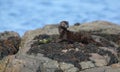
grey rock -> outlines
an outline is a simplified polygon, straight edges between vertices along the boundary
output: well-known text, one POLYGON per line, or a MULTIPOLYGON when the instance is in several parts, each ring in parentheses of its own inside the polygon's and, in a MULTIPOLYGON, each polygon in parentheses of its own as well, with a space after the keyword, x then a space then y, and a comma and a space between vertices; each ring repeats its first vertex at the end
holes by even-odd
POLYGON ((120 25, 115 24, 110 22, 104 21, 94 21, 92 22, 84 23, 77 27, 79 27, 79 30, 92 31, 97 31, 101 30, 101 33, 112 34, 116 34, 120 33, 120 28, 119 30, 120 26, 120 25))
POLYGON ((9 37, 20 37, 20 36, 17 32, 11 31, 4 31, 6 32, 1 32, 0 35, 0 39, 2 39, 3 40, 8 38, 9 37))
POLYGON ((54 68, 52 69, 56 68, 55 69, 59 67, 59 65, 57 61, 51 60, 53 61, 51 61, 44 63, 43 64, 44 67, 47 68, 54 68))
POLYGON ((104 57, 96 53, 91 53, 91 55, 90 60, 94 62, 95 64, 95 66, 104 66, 108 64, 108 63, 104 57))
POLYGON ((115 68, 112 68, 108 69, 104 72, 120 72, 120 68, 117 68, 113 69, 115 68))
POLYGON ((90 61, 86 61, 88 62, 82 62, 78 64, 80 64, 82 69, 86 69, 91 68, 96 66, 90 61))
POLYGON ((72 68, 71 68, 67 70, 63 71, 66 72, 78 72, 79 70, 80 69, 74 67, 72 68))
POLYGON ((89 69, 87 69, 79 72, 106 72, 107 69, 110 69, 110 67, 102 66, 104 67, 97 67, 89 69))
POLYGON ((95 66, 106 66, 107 65, 107 61, 103 59, 99 60, 95 60, 96 64, 95 62, 95 66))
POLYGON ((117 52, 116 48, 110 47, 98 47, 101 49, 105 51, 109 51, 110 52, 116 56, 117 56, 117 52))
POLYGON ((60 69, 61 69, 65 72, 77 72, 79 69, 75 67, 74 66, 74 65, 62 62, 59 63, 60 69))
POLYGON ((59 67, 63 70, 66 70, 74 67, 74 65, 62 62, 58 64, 61 66, 59 67))

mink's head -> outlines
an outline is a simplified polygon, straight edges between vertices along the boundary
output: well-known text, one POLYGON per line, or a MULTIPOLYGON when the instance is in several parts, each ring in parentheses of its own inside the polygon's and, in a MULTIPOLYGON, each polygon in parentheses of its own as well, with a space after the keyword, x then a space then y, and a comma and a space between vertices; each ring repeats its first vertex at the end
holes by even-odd
POLYGON ((67 29, 69 26, 69 25, 68 21, 61 21, 60 24, 60 26, 67 29))
POLYGON ((58 27, 58 28, 60 35, 62 35, 66 32, 68 27, 69 27, 69 25, 68 21, 61 21, 58 27))

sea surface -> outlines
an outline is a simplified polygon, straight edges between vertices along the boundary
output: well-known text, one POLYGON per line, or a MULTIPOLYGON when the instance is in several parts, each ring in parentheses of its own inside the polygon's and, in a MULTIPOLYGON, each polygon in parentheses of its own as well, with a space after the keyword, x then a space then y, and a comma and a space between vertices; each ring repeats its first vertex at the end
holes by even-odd
POLYGON ((77 22, 84 23, 84 22, 88 22, 98 20, 104 20, 112 22, 118 24, 120 24, 120 0, 0 0, 0 32, 7 31, 15 31, 22 35, 28 30, 32 30, 38 28, 40 28, 48 24, 56 24, 63 20, 68 20, 71 25, 77 22))

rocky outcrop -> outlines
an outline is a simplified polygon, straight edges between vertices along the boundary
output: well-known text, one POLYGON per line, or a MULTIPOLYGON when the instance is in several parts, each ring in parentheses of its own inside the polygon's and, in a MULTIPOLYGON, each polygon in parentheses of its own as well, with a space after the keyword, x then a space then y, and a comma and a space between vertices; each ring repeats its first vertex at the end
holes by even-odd
POLYGON ((6 31, 2 33, 0 33, 0 72, 9 72, 5 70, 8 68, 7 67, 8 64, 11 63, 11 59, 12 60, 16 57, 12 55, 16 54, 19 50, 19 47, 21 39, 18 33, 10 31, 6 31), (13 56, 8 56, 11 55, 13 56))
POLYGON ((120 32, 120 26, 114 23, 109 22, 105 21, 94 21, 92 22, 84 23, 78 26, 72 26, 71 25, 70 30, 79 31, 80 30, 91 31, 95 31, 96 33, 96 31, 101 33, 110 34, 119 34, 120 32))
MULTIPOLYGON (((14 49, 9 52, 11 53, 7 52, 9 54, 13 54, 15 48, 19 49, 18 53, 14 55, 6 56, 8 57, 3 57, 0 62, 0 71, 3 72, 119 72, 120 70, 120 63, 119 65, 120 59, 120 47, 119 43, 117 43, 119 40, 120 29, 119 28, 120 26, 113 24, 109 22, 101 21, 94 21, 96 22, 92 22, 78 25, 72 26, 69 29, 69 30, 74 31, 81 31, 83 30, 92 34, 92 38, 96 41, 102 44, 103 45, 99 45, 93 42, 93 43, 84 44, 84 43, 79 42, 75 42, 71 44, 70 44, 66 42, 56 43, 55 41, 58 37, 58 32, 57 25, 48 25, 41 29, 31 30, 33 31, 27 31, 22 38, 21 43, 21 45, 16 47, 17 44, 16 44, 17 40, 16 37, 20 37, 16 34, 14 38, 8 37, 6 39, 2 38, 5 40, 8 40, 8 45, 10 48, 11 50, 12 48, 14 49), (16 45, 15 46, 10 46, 12 45, 16 45), (13 44, 12 42, 13 40, 13 44)), ((2 41, 1 43, 5 44, 7 42, 2 41)), ((7 47, 6 47, 5 49, 10 49, 7 47)), ((15 35, 13 34, 12 34, 13 36, 15 35)), ((2 36, 5 37, 5 36, 6 35, 2 36)), ((5 51, 2 52, 6 52, 6 50, 5 51)))
POLYGON ((3 33, 0 33, 0 59, 1 59, 6 56, 16 54, 19 50, 19 46, 21 39, 19 35, 20 34, 18 34, 14 32, 7 32, 7 31, 3 33))
POLYGON ((82 72, 119 72, 120 70, 120 68, 113 68, 109 66, 105 66, 101 67, 97 67, 89 69, 83 70, 85 71, 79 71, 82 72))

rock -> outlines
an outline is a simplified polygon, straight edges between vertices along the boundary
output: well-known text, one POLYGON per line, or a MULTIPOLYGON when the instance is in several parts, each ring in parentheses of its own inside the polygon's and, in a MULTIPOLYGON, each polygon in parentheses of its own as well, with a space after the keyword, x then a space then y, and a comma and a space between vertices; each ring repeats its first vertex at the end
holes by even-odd
POLYGON ((102 66, 104 67, 99 67, 88 69, 87 69, 79 72, 120 72, 120 68, 113 68, 106 66, 102 66))
POLYGON ((43 63, 43 69, 41 69, 41 71, 46 72, 55 72, 58 68, 59 70, 59 65, 57 61, 54 61, 50 60, 52 61, 43 63))
POLYGON ((43 63, 43 66, 47 68, 58 68, 59 65, 57 61, 52 61, 52 60, 49 62, 43 63))
POLYGON ((104 60, 96 60, 95 63, 96 61, 95 66, 106 66, 107 64, 108 63, 104 60))
POLYGON ((117 42, 115 43, 115 42, 112 42, 112 41, 109 42, 112 44, 114 47, 118 48, 120 46, 118 45, 119 43, 117 43, 117 42), (117 43, 117 44, 116 43, 117 43))
POLYGON ((20 72, 22 67, 22 63, 25 63, 21 60, 15 59, 15 55, 10 55, 12 56, 8 56, 4 58, 1 60, 0 61, 0 72, 20 72))
POLYGON ((118 39, 117 44, 120 45, 120 40, 119 41, 118 39))
POLYGON ((79 49, 77 48, 75 48, 75 51, 79 51, 79 49))
POLYGON ((0 39, 2 40, 6 39, 10 37, 19 37, 21 36, 17 33, 12 31, 7 31, 0 33, 0 39))
POLYGON ((82 24, 79 23, 75 23, 74 26, 78 26, 82 24))
POLYGON ((95 41, 99 43, 99 45, 103 46, 104 47, 117 47, 116 43, 115 45, 114 42, 112 42, 103 37, 94 35, 92 35, 92 37, 95 41))
POLYGON ((7 67, 6 68, 5 72, 21 72, 21 68, 22 68, 24 62, 22 60, 14 59, 13 61, 9 61, 12 63, 8 63, 7 67), (12 67, 11 68, 11 66, 12 66, 12 67))
POLYGON ((82 69, 86 69, 91 68, 96 66, 90 61, 86 61, 88 62, 82 62, 78 64, 80 64, 82 69))
POLYGON ((106 71, 104 72, 120 72, 120 68, 109 68, 111 69, 106 69, 106 71))
POLYGON ((79 70, 80 69, 74 67, 72 68, 71 68, 67 70, 63 71, 66 72, 78 72, 79 70))
POLYGON ((68 50, 66 49, 61 51, 64 52, 62 53, 66 53, 68 50))
POLYGON ((65 63, 63 62, 60 63, 60 68, 63 70, 67 70, 74 67, 74 65, 65 63))
POLYGON ((36 30, 32 30, 25 32, 24 36, 22 37, 21 46, 22 44, 21 48, 22 47, 19 52, 25 53, 30 49, 30 45, 33 43, 33 39, 37 36, 45 34, 47 35, 51 35, 58 34, 58 29, 57 25, 47 25, 43 28, 37 29, 36 30), (25 48, 25 49, 24 50, 24 48, 25 48))
POLYGON ((1 59, 6 56, 16 54, 18 52, 21 39, 18 33, 14 32, 10 32, 6 31, 7 32, 0 33, 0 59, 1 59))
MULTIPOLYGON (((119 45, 118 46, 119 42, 120 39, 119 38, 120 34, 119 33, 117 34, 111 34, 103 33, 96 31, 92 31, 90 32, 94 35, 96 35, 100 37, 105 38, 103 39, 110 42, 108 43, 114 46, 114 47, 118 47, 119 45)), ((101 41, 101 40, 100 39, 100 41, 101 41)))
POLYGON ((110 22, 104 21, 94 21, 92 22, 84 23, 79 26, 80 31, 81 30, 90 31, 100 31, 100 33, 113 34, 119 34, 120 32, 120 28, 119 30, 120 26, 118 25, 110 22))
POLYGON ((53 24, 49 25, 45 25, 43 28, 43 29, 48 30, 57 28, 59 26, 56 24, 53 24))
POLYGON ((53 39, 57 39, 58 34, 58 30, 57 25, 48 25, 43 28, 29 31, 26 32, 22 38, 22 40, 20 46, 20 48, 18 44, 19 39, 20 38, 18 34, 13 32, 8 32, 0 33, 0 43, 1 55, 6 55, 6 57, 1 57, 0 64, 0 71, 3 72, 79 72, 81 69, 82 71, 81 72, 115 72, 113 71, 119 72, 119 65, 114 65, 112 64, 117 63, 117 58, 118 54, 116 54, 120 51, 116 42, 118 36, 116 35, 120 33, 120 26, 114 24, 109 22, 103 21, 93 21, 95 22, 91 22, 79 25, 80 26, 72 26, 68 29, 74 31, 79 31, 85 30, 83 31, 91 32, 91 34, 94 34, 94 40, 103 44, 102 48, 101 46, 94 43, 84 44, 80 42, 78 43, 76 42, 72 44, 66 43, 68 42, 56 43, 51 41, 41 36, 48 36, 48 38, 52 36, 53 39), (16 53, 16 51, 19 47, 19 52, 16 53), (17 53, 14 55, 9 55, 9 54, 17 53), (42 40, 42 43, 41 43, 37 41, 42 40), (107 66, 105 65, 109 65, 109 62, 111 66, 107 66), (1 46, 4 45, 5 47, 1 46), (18 38, 18 41, 15 40, 17 40, 18 38), (6 50, 9 49, 11 50, 6 50), (116 50, 117 48, 117 52, 116 50))
POLYGON ((114 68, 120 68, 120 64, 118 63, 114 64, 112 64, 111 67, 114 68))
POLYGON ((107 69, 110 69, 110 67, 102 66, 104 67, 97 67, 89 69, 87 69, 79 72, 106 72, 107 69))
POLYGON ((98 54, 94 53, 92 53, 90 59, 92 61, 95 63, 95 66, 104 66, 108 64, 105 58, 102 56, 98 54))
POLYGON ((79 69, 75 67, 74 66, 74 65, 62 62, 60 64, 60 69, 61 69, 65 72, 77 72, 79 69))
MULTIPOLYGON (((117 48, 109 47, 99 47, 101 50, 106 52, 104 55, 104 57, 107 61, 109 66, 110 65, 114 63, 118 63, 119 59, 118 57, 118 53, 116 49, 117 48)), ((100 53, 101 55, 103 54, 101 53, 100 53)))
POLYGON ((0 72, 4 72, 6 69, 5 70, 7 63, 8 65, 8 60, 10 59, 6 58, 5 60, 5 58, 2 60, 0 60, 0 72))
MULTIPOLYGON (((110 61, 110 57, 108 56, 107 58, 107 54, 105 50, 96 45, 91 43, 86 45, 85 43, 83 46, 80 46, 80 43, 76 43, 78 42, 71 44, 69 44, 65 42, 61 43, 54 43, 40 44, 36 44, 36 41, 35 44, 34 43, 29 51, 28 51, 30 56, 34 54, 36 55, 37 54, 38 56, 38 53, 42 53, 45 56, 51 59, 55 60, 59 62, 63 62, 73 64, 73 66, 75 66, 77 68, 81 69, 80 65, 81 66, 82 65, 78 64, 84 61, 89 61, 89 59, 94 63, 92 64, 88 63, 90 62, 86 63, 91 65, 88 66, 87 64, 85 69, 90 68, 97 66, 104 66, 108 65, 108 61, 110 61), (93 56, 93 59, 88 58, 90 57, 90 54, 88 53, 94 53, 98 54, 95 56, 97 57, 93 56), (102 65, 101 63, 102 61, 102 65), (107 59, 109 60, 106 60, 107 59)), ((45 35, 41 36, 43 35, 39 35, 35 40, 37 41, 38 38, 38 40, 40 39, 45 35)), ((109 44, 107 43, 104 45, 109 46, 109 44)), ((113 52, 109 52, 112 50, 108 50, 108 52, 112 53, 113 52)), ((40 60, 42 61, 46 63, 44 60, 40 60)), ((85 66, 83 66, 82 70, 83 69, 84 69, 85 66)), ((65 71, 64 70, 64 69, 61 68, 61 70, 65 71)), ((52 69, 52 71, 54 70, 56 69, 52 69)), ((115 59, 114 57, 113 59, 115 59)), ((48 58, 47 60, 49 60, 48 58)), ((82 64, 84 65, 86 64, 82 64)), ((43 66, 42 64, 41 66, 43 66)), ((108 40, 107 41, 108 43, 108 40)), ((108 54, 109 56, 109 53, 108 54)), ((59 68, 58 69, 59 71, 59 68)))

